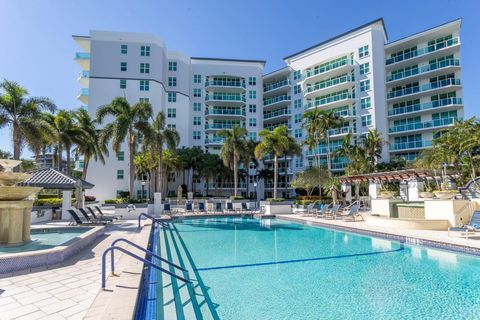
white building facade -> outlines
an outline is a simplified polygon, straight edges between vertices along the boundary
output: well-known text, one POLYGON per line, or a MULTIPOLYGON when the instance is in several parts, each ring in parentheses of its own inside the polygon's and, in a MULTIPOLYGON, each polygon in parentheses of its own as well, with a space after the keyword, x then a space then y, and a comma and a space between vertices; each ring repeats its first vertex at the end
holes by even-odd
MULTIPOLYGON (((446 129, 463 116, 459 33, 461 20, 456 20, 435 28, 389 43, 383 20, 379 19, 284 58, 287 67, 264 75, 265 61, 190 57, 166 49, 164 42, 155 36, 144 34, 92 31, 89 36, 73 36, 83 50, 75 59, 83 69, 79 75, 80 89, 78 97, 94 117, 98 107, 108 103, 117 96, 125 97, 132 103, 143 100, 151 102, 155 112, 163 111, 167 117, 167 126, 177 129, 181 138, 180 147, 198 146, 211 153, 219 153, 224 140, 216 135, 220 130, 238 126, 246 127, 249 139, 258 140, 258 131, 264 128, 272 129, 279 125, 286 125, 297 140, 302 144, 306 134, 301 126, 303 112, 316 107, 332 111, 344 120, 342 126, 329 132, 331 153, 339 148, 348 134, 354 144, 371 129, 377 129, 389 143, 383 150, 382 162, 398 155, 412 161, 422 149, 427 148, 442 129, 446 129)), ((99 199, 115 198, 118 191, 128 190, 128 151, 125 144, 119 154, 111 153, 106 165, 94 162, 90 166, 87 179, 96 185, 93 191, 99 199)), ((279 192, 284 197, 294 196, 295 192, 290 186, 296 172, 315 164, 315 159, 326 164, 326 144, 321 144, 311 151, 304 147, 302 156, 287 156, 280 161, 279 192)), ((250 180, 246 179, 240 184, 240 193, 250 197, 256 188, 261 197, 271 197, 273 186, 270 180, 254 184, 258 168, 249 165, 250 180)), ((230 194, 232 187, 228 182, 209 185, 209 190, 218 189, 216 194, 230 194)), ((347 164, 347 159, 333 157, 331 166, 334 172, 342 172, 347 164)), ((206 186, 202 180, 195 184, 197 192, 204 193, 206 186)), ((172 175, 170 190, 175 190, 181 182, 172 175)), ((274 164, 267 158, 262 165, 270 169, 274 164)), ((136 184, 137 196, 141 196, 141 181, 136 184)))

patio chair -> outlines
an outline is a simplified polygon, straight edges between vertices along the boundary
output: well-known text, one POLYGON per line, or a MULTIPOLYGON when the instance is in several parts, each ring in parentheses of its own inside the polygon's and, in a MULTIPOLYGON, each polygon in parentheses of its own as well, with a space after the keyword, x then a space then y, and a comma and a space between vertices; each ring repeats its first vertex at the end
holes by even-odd
POLYGON ((185 212, 188 213, 192 213, 194 212, 193 207, 193 203, 189 202, 188 201, 185 205, 185 212))
POLYGON ((480 211, 477 211, 473 212, 472 216, 468 224, 457 227, 452 227, 448 228, 448 235, 450 238, 450 232, 460 232, 460 236, 465 236, 468 240, 468 236, 471 234, 475 234, 476 232, 480 232, 480 211))
POLYGON ((325 217, 326 213, 327 213, 328 209, 330 206, 330 204, 322 204, 322 205, 319 211, 316 212, 316 216, 317 218, 321 218, 325 217))
POLYGON ((99 212, 100 216, 105 217, 116 217, 118 220, 118 218, 122 218, 122 216, 121 215, 115 216, 117 215, 110 215, 103 213, 103 212, 99 206, 95 206, 95 210, 96 208, 98 212, 99 212))
POLYGON ((166 214, 170 215, 172 214, 171 207, 170 203, 164 203, 163 206, 163 213, 166 214))
POLYGON ((330 219, 336 219, 338 214, 339 208, 340 210, 340 205, 338 204, 334 204, 331 209, 325 213, 324 218, 330 219))
POLYGON ((76 210, 70 209, 68 211, 77 225, 104 225, 108 222, 95 222, 91 220, 82 220, 75 211, 76 210))
POLYGON ((363 221, 364 220, 363 216, 359 213, 360 206, 359 204, 355 204, 353 205, 352 205, 347 213, 342 216, 343 220, 348 221, 356 221, 356 217, 360 217, 363 221), (350 220, 350 218, 353 218, 353 220, 350 220))
POLYGON ((217 212, 221 213, 223 212, 222 205, 220 202, 216 202, 214 205, 214 213, 218 213, 217 212))
POLYGON ((248 208, 248 207, 247 203, 243 202, 241 204, 241 212, 244 213, 252 213, 256 210, 252 209, 248 208))
POLYGON ((197 210, 194 210, 194 212, 202 213, 206 213, 206 207, 204 202, 200 202, 199 201, 197 210))
POLYGON ((224 213, 235 213, 235 211, 233 207, 233 203, 231 202, 227 202, 226 205, 226 209, 225 207, 224 213))
POLYGON ((79 208, 78 211, 85 217, 86 221, 91 221, 93 223, 107 223, 111 222, 111 220, 97 219, 92 216, 92 217, 89 216, 87 212, 83 208, 79 208))
POLYGON ((91 207, 86 207, 92 216, 95 220, 101 220, 113 222, 111 221, 115 220, 119 218, 112 216, 97 216, 91 207))
POLYGON ((308 205, 307 204, 306 213, 303 214, 303 216, 313 216, 314 209, 315 203, 312 203, 308 205))

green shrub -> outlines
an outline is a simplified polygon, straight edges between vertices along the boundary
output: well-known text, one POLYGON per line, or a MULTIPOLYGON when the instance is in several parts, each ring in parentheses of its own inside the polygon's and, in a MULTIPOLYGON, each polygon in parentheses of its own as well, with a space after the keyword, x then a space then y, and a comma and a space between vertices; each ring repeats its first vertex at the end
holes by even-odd
POLYGON ((35 206, 50 205, 60 205, 63 203, 63 199, 61 198, 48 198, 44 199, 39 199, 35 200, 34 204, 35 206))
POLYGON ((267 198, 266 201, 269 202, 282 202, 286 200, 284 198, 280 198, 276 197, 278 198, 267 198))
POLYGON ((115 204, 119 203, 117 201, 121 199, 108 199, 103 202, 106 204, 115 204))
POLYGON ((245 198, 241 196, 231 196, 230 199, 233 200, 242 200, 245 198))

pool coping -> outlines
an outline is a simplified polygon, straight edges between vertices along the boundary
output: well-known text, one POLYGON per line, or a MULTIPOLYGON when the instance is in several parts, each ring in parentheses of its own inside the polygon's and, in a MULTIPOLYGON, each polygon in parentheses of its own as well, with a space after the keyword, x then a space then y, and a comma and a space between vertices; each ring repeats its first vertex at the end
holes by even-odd
POLYGON ((402 243, 414 245, 419 245, 432 248, 440 249, 480 256, 480 248, 470 246, 433 240, 420 237, 397 234, 360 228, 353 226, 347 226, 323 222, 320 220, 318 221, 302 219, 302 217, 298 217, 287 215, 277 215, 276 219, 299 223, 304 225, 324 227, 324 228, 350 232, 368 236, 372 236, 384 239, 398 241, 402 243))
POLYGON ((37 228, 40 229, 59 230, 72 229, 86 229, 86 231, 78 236, 60 245, 53 248, 22 252, 14 253, 9 253, 0 255, 0 277, 4 277, 16 272, 21 271, 29 270, 40 267, 45 267, 55 265, 61 263, 74 256, 94 241, 99 237, 104 234, 104 226, 86 227, 80 227, 76 226, 70 227, 56 227, 37 228))

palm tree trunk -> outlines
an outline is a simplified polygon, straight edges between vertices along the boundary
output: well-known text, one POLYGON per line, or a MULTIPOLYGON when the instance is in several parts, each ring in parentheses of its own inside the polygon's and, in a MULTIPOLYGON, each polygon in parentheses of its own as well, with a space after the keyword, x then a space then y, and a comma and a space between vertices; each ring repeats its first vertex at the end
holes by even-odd
POLYGON ((67 170, 67 174, 71 175, 71 164, 70 166, 71 160, 71 148, 70 144, 68 144, 65 146, 66 152, 67 170))
POLYGON ((160 146, 159 155, 159 163, 157 169, 156 171, 155 169, 156 177, 156 186, 155 191, 158 192, 162 192, 163 182, 164 169, 163 168, 163 151, 161 147, 160 146))
POLYGON ((130 133, 129 136, 129 184, 129 188, 130 198, 135 198, 134 190, 135 174, 135 166, 134 162, 135 152, 135 143, 130 133))
POLYGON ((276 199, 277 197, 277 193, 278 175, 278 165, 279 167, 278 161, 278 157, 275 153, 274 158, 274 183, 273 188, 274 186, 273 194, 273 198, 276 199))
MULTIPOLYGON (((20 160, 21 150, 21 145, 22 143, 20 134, 20 130, 19 126, 16 121, 14 122, 13 123, 13 132, 12 130, 13 136, 13 159, 16 160, 20 160)), ((14 169, 17 169, 18 171, 18 167, 14 169)))
POLYGON ((234 151, 233 159, 234 163, 233 162, 234 172, 234 194, 235 198, 237 196, 238 186, 237 187, 238 179, 238 171, 236 157, 237 159, 236 151, 234 151))
POLYGON ((59 143, 57 149, 57 167, 58 171, 62 171, 61 164, 62 166, 62 154, 63 152, 61 143, 59 143))
POLYGON ((332 176, 331 167, 331 163, 330 146, 330 140, 328 134, 328 130, 326 134, 327 148, 327 166, 330 178, 332 176))
POLYGON ((85 180, 86 180, 87 174, 89 163, 89 159, 88 157, 84 157, 84 167, 82 171, 82 179, 85 180))

